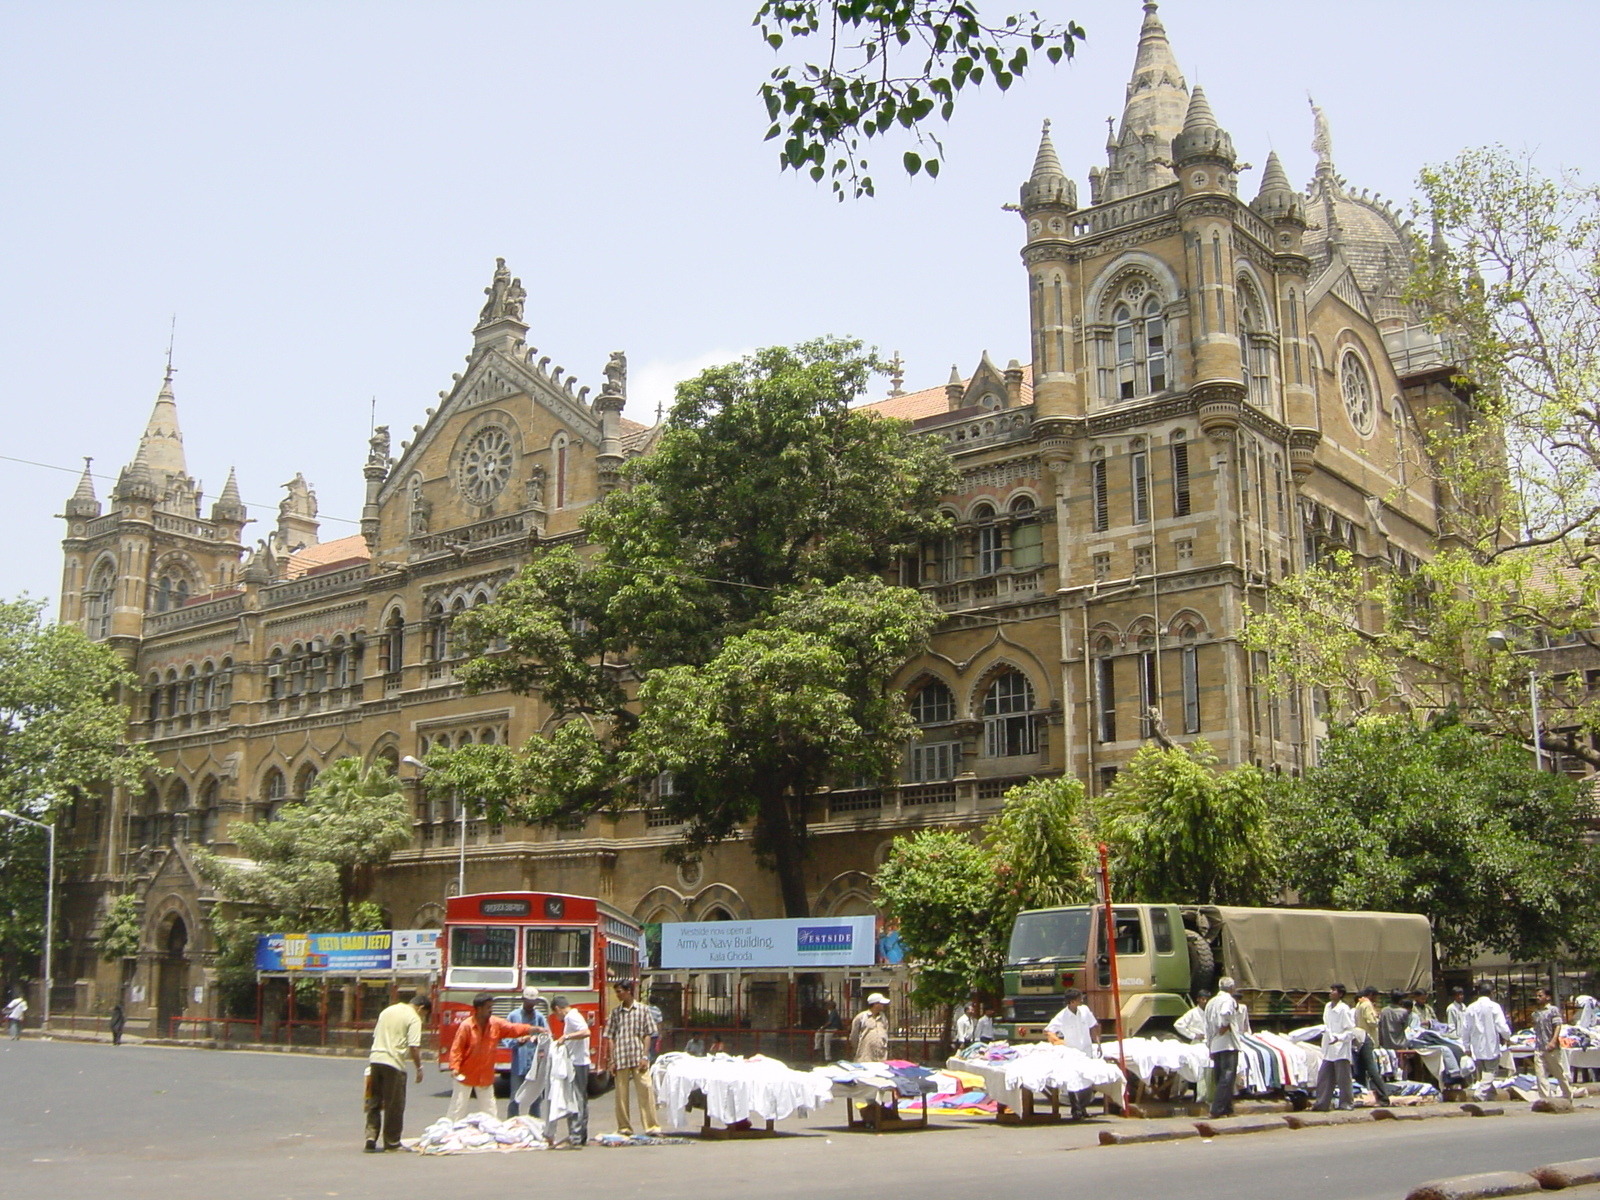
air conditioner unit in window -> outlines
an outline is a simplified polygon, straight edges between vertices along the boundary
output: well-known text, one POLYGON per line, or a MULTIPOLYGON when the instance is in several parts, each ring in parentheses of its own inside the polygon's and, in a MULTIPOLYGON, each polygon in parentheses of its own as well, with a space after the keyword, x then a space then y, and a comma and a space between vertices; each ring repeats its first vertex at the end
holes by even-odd
POLYGON ((321 656, 310 658, 308 665, 310 670, 320 670, 324 668, 325 664, 325 658, 321 656))
POLYGON ((282 664, 269 664, 266 669, 266 678, 280 678, 283 674, 283 668, 282 664))
POLYGON ((288 664, 288 668, 291 673, 298 673, 304 670, 304 659, 297 659, 292 661, 288 664))

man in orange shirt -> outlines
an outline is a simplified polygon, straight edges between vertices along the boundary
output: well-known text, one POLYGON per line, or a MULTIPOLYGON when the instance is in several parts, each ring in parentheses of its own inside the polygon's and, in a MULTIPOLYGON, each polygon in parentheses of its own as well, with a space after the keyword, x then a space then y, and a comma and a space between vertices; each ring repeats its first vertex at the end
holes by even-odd
POLYGON ((470 1112, 484 1112, 498 1117, 494 1094, 496 1049, 502 1039, 526 1037, 536 1032, 535 1026, 511 1022, 491 1014, 493 994, 480 993, 474 997, 472 1019, 459 1024, 447 1058, 454 1084, 446 1116, 452 1122, 460 1120, 470 1112))

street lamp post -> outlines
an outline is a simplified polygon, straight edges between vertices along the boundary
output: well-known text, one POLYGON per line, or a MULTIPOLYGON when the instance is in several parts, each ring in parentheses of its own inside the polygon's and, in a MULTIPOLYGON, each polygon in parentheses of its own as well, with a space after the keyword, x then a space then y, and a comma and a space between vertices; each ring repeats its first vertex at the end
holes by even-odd
POLYGON ((55 825, 28 818, 7 810, 0 810, 0 816, 24 824, 46 830, 48 841, 47 885, 43 957, 44 985, 41 1007, 41 1026, 48 1030, 50 1019, 51 993, 53 989, 53 957, 52 952, 55 867, 55 825))
MULTIPOLYGON (((458 896, 465 894, 465 882, 467 815, 464 801, 457 795, 459 828, 458 845, 458 896)), ((419 770, 419 781, 434 769, 412 756, 406 756, 400 761, 419 770)))
MULTIPOLYGON (((1529 666, 1530 715, 1532 723, 1532 741, 1536 770, 1542 771, 1544 767, 1540 733, 1539 690, 1539 673, 1536 666, 1529 666)), ((1523 655, 1538 653, 1540 647, 1533 647, 1520 649, 1513 647, 1511 636, 1501 629, 1488 633, 1486 641, 1492 649, 1523 655)))

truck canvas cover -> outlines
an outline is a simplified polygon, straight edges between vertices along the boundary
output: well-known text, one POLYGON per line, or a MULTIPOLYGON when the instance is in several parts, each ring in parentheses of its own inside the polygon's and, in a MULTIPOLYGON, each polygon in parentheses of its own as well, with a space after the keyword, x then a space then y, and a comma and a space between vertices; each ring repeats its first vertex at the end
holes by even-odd
POLYGON ((1416 914, 1217 907, 1202 910, 1221 927, 1221 965, 1243 989, 1292 992, 1322 991, 1335 981, 1353 989, 1370 985, 1383 990, 1431 990, 1431 931, 1426 917, 1416 914))

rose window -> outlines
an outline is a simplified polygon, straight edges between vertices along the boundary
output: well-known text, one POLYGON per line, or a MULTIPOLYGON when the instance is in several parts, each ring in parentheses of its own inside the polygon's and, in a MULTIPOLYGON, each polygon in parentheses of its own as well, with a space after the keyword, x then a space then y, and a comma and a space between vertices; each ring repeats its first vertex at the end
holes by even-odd
POLYGON ((1363 435, 1371 434, 1373 428, 1375 408, 1371 383, 1367 370, 1359 356, 1352 351, 1347 351, 1341 361, 1340 380, 1343 399, 1350 419, 1357 431, 1363 435))
POLYGON ((513 452, 510 438, 505 431, 497 427, 489 427, 479 432, 467 446, 462 455, 459 471, 461 492, 473 503, 486 504, 502 491, 511 476, 513 461, 513 452))

